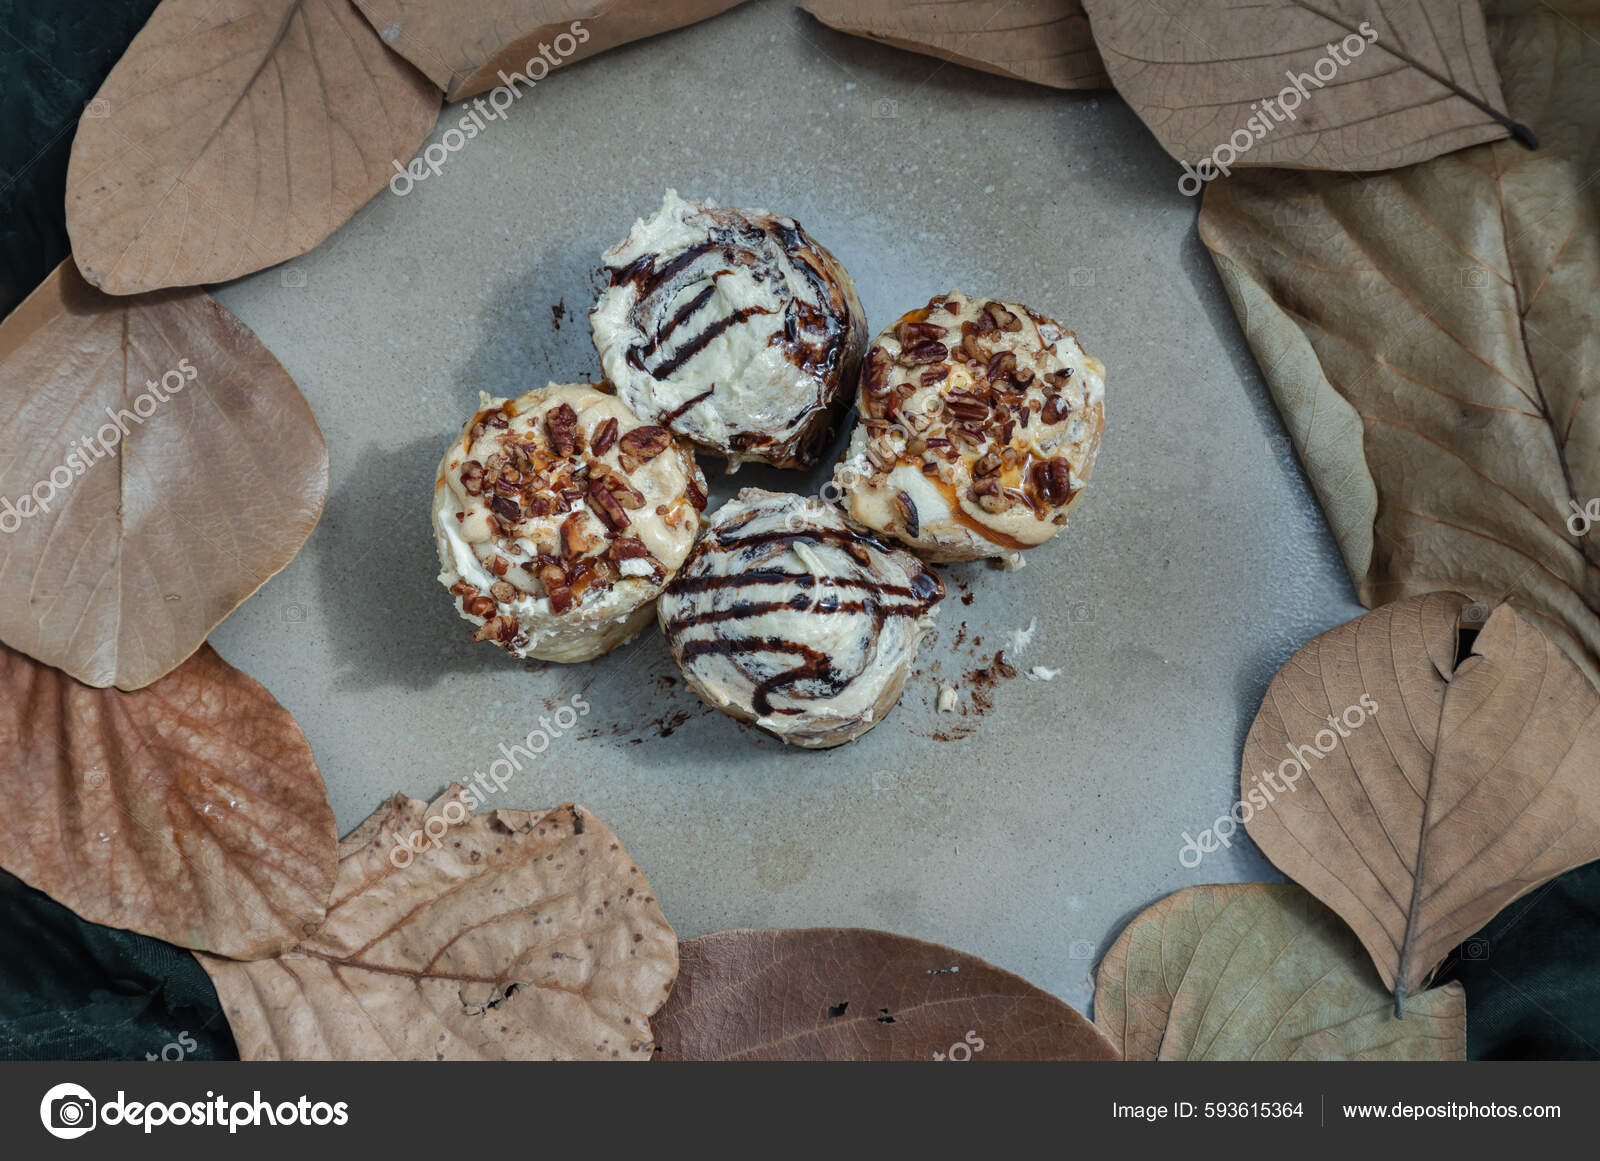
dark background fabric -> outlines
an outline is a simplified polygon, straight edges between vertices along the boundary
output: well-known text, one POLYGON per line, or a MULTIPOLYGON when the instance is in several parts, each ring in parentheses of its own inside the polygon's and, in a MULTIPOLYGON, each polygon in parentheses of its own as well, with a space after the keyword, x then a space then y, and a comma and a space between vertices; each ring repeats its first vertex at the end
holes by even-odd
POLYGON ((1600 861, 1575 869, 1511 904, 1472 939, 1461 944, 1441 972, 1440 981, 1458 979, 1466 989, 1469 1056, 1474 1059, 1600 1059, 1600 865, 1600 861))
POLYGON ((71 252, 65 226, 64 199, 66 175, 74 127, 101 83, 157 5, 157 0, 0 0, 0 316, 7 314, 71 252))
POLYGON ((58 1060, 237 1059, 237 1050, 210 980, 191 953, 153 938, 90 923, 9 874, 0 871, 0 1060, 58 1060))

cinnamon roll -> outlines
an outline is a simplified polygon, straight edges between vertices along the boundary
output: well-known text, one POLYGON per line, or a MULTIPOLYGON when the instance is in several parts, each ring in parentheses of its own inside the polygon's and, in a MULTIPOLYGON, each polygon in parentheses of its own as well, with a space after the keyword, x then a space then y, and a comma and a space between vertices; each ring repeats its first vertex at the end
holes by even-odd
POLYGON ((851 528, 831 505, 793 495, 747 488, 717 511, 680 575, 661 598, 658 609, 662 631, 689 685, 709 704, 790 744, 811 748, 832 747, 857 738, 882 720, 900 697, 923 633, 931 626, 944 593, 942 582, 913 555, 851 528))
POLYGON ((1089 480, 1104 427, 1104 369, 1062 325, 1019 304, 949 292, 904 316, 874 339, 864 361, 857 402, 860 419, 832 483, 850 520, 908 546, 928 561, 941 562, 1000 557, 1019 563, 1020 551, 1045 542, 1065 523, 1089 480))
POLYGON ((689 446, 658 425, 643 423, 621 400, 588 384, 550 385, 507 401, 482 396, 482 405, 442 460, 434 492, 433 527, 442 568, 438 579, 455 598, 458 612, 475 626, 473 641, 491 641, 515 657, 570 662, 598 657, 633 637, 650 622, 655 598, 682 565, 696 537, 700 511, 705 505, 705 482, 689 446))
POLYGON ((721 208, 708 201, 687 201, 669 189, 658 211, 634 224, 627 238, 602 256, 608 287, 591 312, 593 335, 606 377, 635 412, 686 437, 706 451, 727 458, 732 469, 745 460, 783 467, 810 467, 817 463, 831 423, 855 382, 866 337, 864 315, 852 281, 834 257, 793 220, 764 211, 721 208))

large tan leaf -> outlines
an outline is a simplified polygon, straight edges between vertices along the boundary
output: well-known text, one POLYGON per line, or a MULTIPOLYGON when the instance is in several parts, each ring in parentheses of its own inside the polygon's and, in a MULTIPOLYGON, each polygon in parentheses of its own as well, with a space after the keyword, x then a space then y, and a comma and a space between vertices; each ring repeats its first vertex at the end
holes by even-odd
POLYGON ((1590 676, 1600 680, 1600 530, 1590 531, 1575 515, 1600 495, 1600 408, 1594 406, 1593 369, 1600 364, 1600 228, 1597 135, 1600 125, 1600 5, 1588 2, 1561 14, 1542 6, 1511 4, 1490 9, 1490 30, 1511 111, 1536 129, 1543 146, 1532 152, 1507 142, 1478 148, 1372 178, 1254 171, 1211 183, 1199 225, 1365 604, 1372 605, 1447 586, 1492 601, 1509 595, 1561 641, 1590 676))
POLYGON ((1466 1004, 1461 984, 1454 983, 1413 996, 1403 1019, 1394 1017, 1389 999, 1353 935, 1331 911, 1293 884, 1247 883, 1188 887, 1145 909, 1124 930, 1099 966, 1094 1006, 1096 1024, 1132 1060, 1463 1060, 1466 1048, 1466 1004))
MULTIPOLYGON (((502 85, 501 72, 537 83, 547 69, 591 56, 617 46, 697 22, 736 6, 742 0, 477 0, 467 5, 458 0, 353 0, 387 44, 428 76, 451 101, 465 99, 502 85), (542 55, 543 64, 528 66, 542 55)), ((524 82, 518 82, 518 91, 526 91, 524 82)))
POLYGON ((652 1023, 663 1060, 1116 1060, 1117 1052, 1079 1012, 1026 981, 974 957, 933 944, 883 932, 858 929, 731 930, 683 943, 682 970, 674 995, 652 1023))
POLYGON ((91 685, 139 689, 171 671, 200 646, 212 628, 291 560, 318 520, 328 487, 327 447, 311 409, 281 365, 239 321, 200 291, 168 292, 130 299, 107 297, 86 284, 68 259, 0 327, 0 640, 91 685))
POLYGON ((454 785, 432 805, 399 794, 342 841, 334 897, 322 928, 277 957, 244 963, 203 956, 244 1059, 649 1059, 653 1048, 648 1021, 670 991, 678 966, 677 941, 646 882, 612 832, 581 807, 566 805, 544 814, 502 810, 471 816, 475 795, 454 785))
POLYGON ((1311 169, 1372 170, 1415 163, 1456 149, 1505 137, 1508 127, 1477 0, 1301 0, 1265 7, 1255 0, 1188 0, 1178 3, 1084 0, 1098 47, 1115 86, 1175 159, 1196 164, 1241 132, 1233 162, 1225 151, 1217 160, 1229 166, 1290 166, 1311 169))
POLYGON ((81 119, 71 153, 66 192, 67 225, 76 260, 88 280, 112 294, 225 281, 305 253, 323 241, 387 183, 430 134, 439 113, 439 95, 426 79, 387 49, 346 0, 163 0, 97 93, 96 115, 81 119))
POLYGON ((204 647, 173 673, 137 693, 92 688, 0 645, 0 788, 10 815, 0 831, 0 865, 91 921, 148 934, 175 944, 240 957, 266 956, 295 943, 322 918, 335 873, 337 833, 325 789, 307 742, 293 719, 260 685, 204 647))
POLYGON ((933 0, 909 5, 897 0, 806 0, 800 6, 831 27, 983 71, 1063 89, 1107 88, 1112 84, 1097 52, 1081 0, 933 0))
POLYGON ((1240 784, 1248 832, 1274 864, 1336 911, 1355 930, 1399 1003, 1415 995, 1450 949, 1479 929, 1508 903, 1568 869, 1600 858, 1600 696, 1561 650, 1507 604, 1496 608, 1471 643, 1471 652, 1456 665, 1458 623, 1467 600, 1458 594, 1437 593, 1393 603, 1329 631, 1300 649, 1271 682, 1245 745, 1240 784))

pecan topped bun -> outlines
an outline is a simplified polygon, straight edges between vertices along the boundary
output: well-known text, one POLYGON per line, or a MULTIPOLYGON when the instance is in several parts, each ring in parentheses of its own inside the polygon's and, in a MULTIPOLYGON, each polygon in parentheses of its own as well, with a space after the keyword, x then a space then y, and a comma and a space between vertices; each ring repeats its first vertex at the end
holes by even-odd
POLYGON ((681 574, 657 606, 662 630, 689 685, 709 704, 790 744, 811 748, 833 747, 858 737, 882 720, 898 701, 923 634, 931 626, 944 591, 940 580, 911 554, 851 528, 833 506, 794 495, 747 489, 717 510, 681 574))
POLYGON ((515 656, 570 663, 600 656, 634 636, 650 622, 654 599, 681 566, 695 540, 706 484, 688 445, 657 425, 645 424, 617 398, 588 384, 550 385, 508 401, 482 397, 482 406, 443 458, 435 488, 432 520, 442 568, 438 579, 452 593, 462 616, 476 625, 473 641, 491 641, 515 656))
POLYGON ((932 562, 1001 557, 1017 562, 1019 551, 1043 543, 1066 521, 1090 477, 1104 425, 1104 367, 1085 353, 1071 331, 1019 304, 950 292, 907 314, 875 339, 864 360, 858 399, 860 421, 833 479, 848 517, 860 525, 898 540, 932 562))
POLYGON ((866 337, 864 315, 852 281, 834 257, 792 220, 763 211, 720 208, 706 201, 687 201, 669 189, 658 211, 634 224, 627 238, 602 256, 609 285, 591 312, 593 335, 606 376, 629 406, 648 421, 668 427, 731 464, 756 461, 780 467, 809 467, 817 463, 830 426, 855 382, 866 337))

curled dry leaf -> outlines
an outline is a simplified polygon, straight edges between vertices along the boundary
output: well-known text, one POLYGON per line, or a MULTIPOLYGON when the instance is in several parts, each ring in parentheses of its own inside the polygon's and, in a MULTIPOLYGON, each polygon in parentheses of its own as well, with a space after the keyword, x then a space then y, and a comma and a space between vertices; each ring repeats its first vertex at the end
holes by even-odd
POLYGON ((1413 997, 1402 1020, 1392 1013, 1390 1001, 1353 935, 1332 912, 1293 884, 1248 883, 1189 887, 1169 896, 1140 913, 1120 935, 1098 968, 1094 1007, 1096 1024, 1132 1060, 1463 1060, 1466 1046, 1466 1003, 1461 985, 1451 984, 1413 997))
POLYGON ((1265 9, 1253 0, 1191 0, 1180 5, 1084 0, 1099 49, 1116 88, 1176 160, 1197 163, 1240 132, 1248 141, 1229 166, 1288 166, 1312 169, 1371 170, 1415 163, 1459 148, 1505 137, 1508 129, 1478 0, 1446 0, 1419 5, 1412 0, 1326 0, 1320 3, 1291 2, 1265 9))
POLYGON ((243 1059, 650 1059, 652 1045, 648 1020, 671 990, 678 967, 677 942, 647 883, 611 831, 581 807, 566 805, 544 814, 503 810, 472 816, 475 794, 454 785, 432 805, 399 794, 342 841, 336 886, 325 923, 298 945, 273 958, 241 963, 200 956, 218 991, 243 1059))
POLYGON ((1558 647, 1507 604, 1493 610, 1458 664, 1458 632, 1466 598, 1440 592, 1387 605, 1318 637, 1299 650, 1272 680, 1245 744, 1240 799, 1251 808, 1247 831, 1273 863, 1338 913, 1359 936, 1398 1003, 1409 1003, 1450 949, 1487 923, 1502 907, 1562 872, 1600 857, 1600 695, 1558 647))
POLYGON ((328 487, 327 448, 314 414, 285 370, 249 330, 201 291, 169 292, 131 299, 109 298, 86 284, 68 259, 0 327, 0 640, 91 685, 136 689, 157 680, 194 652, 218 623, 291 560, 318 520, 328 487))
POLYGON ((652 1023, 663 1060, 1117 1060, 1114 1047, 1076 1010, 1022 979, 974 957, 941 946, 883 932, 858 929, 731 930, 683 943, 681 974, 674 994, 652 1023))
POLYGON ((323 241, 394 176, 393 162, 406 163, 432 130, 440 108, 439 93, 405 61, 390 53, 347 0, 164 0, 97 93, 97 114, 80 120, 69 164, 66 198, 67 224, 76 260, 88 280, 112 294, 225 281, 305 253, 323 241))
POLYGON ((472 97, 504 84, 502 77, 519 73, 536 84, 547 68, 588 57, 611 48, 701 21, 736 6, 742 0, 478 0, 466 6, 458 0, 352 0, 389 46, 431 78, 451 102, 472 97), (545 63, 529 76, 529 62, 542 56, 545 63))
POLYGON ((933 0, 911 6, 892 0, 806 0, 800 6, 823 23, 842 32, 863 36, 978 70, 1062 89, 1107 88, 1111 82, 1096 50, 1081 0, 1013 0, 999 5, 988 0, 933 0))
POLYGON ((1600 529, 1584 513, 1600 495, 1600 408, 1594 405, 1593 368, 1600 364, 1600 224, 1594 175, 1600 118, 1593 80, 1600 71, 1600 10, 1591 5, 1566 13, 1519 3, 1492 7, 1488 25, 1511 111, 1539 131, 1539 151, 1504 142, 1451 155, 1399 172, 1366 177, 1252 171, 1210 184, 1199 226, 1364 601, 1370 606, 1447 586, 1493 601, 1511 595, 1564 645, 1592 679, 1600 680, 1600 529))
POLYGON ((322 918, 334 879, 338 838, 326 791, 307 742, 293 719, 263 688, 205 646, 174 672, 139 692, 95 689, 0 645, 0 787, 11 815, 0 832, 0 865, 89 921, 148 934, 178 945, 246 959, 272 954, 296 942, 322 918))

